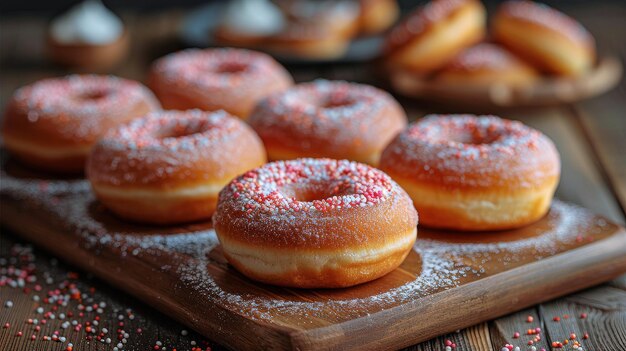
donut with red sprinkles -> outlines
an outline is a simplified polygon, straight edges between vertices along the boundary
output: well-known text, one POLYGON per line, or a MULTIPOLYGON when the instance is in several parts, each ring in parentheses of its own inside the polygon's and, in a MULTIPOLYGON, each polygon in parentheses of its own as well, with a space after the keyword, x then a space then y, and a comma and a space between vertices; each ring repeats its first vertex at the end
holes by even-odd
POLYGON ((165 108, 178 110, 199 109, 207 111, 224 110, 245 120, 259 100, 275 92, 284 90, 293 84, 293 79, 285 68, 268 55, 258 52, 242 49, 221 48, 219 49, 190 49, 170 54, 156 61, 153 65, 149 79, 149 84, 165 108))
POLYGON ((97 139, 110 129, 139 117, 149 112, 159 110, 160 106, 153 94, 140 83, 112 76, 82 75, 72 75, 60 78, 52 78, 41 80, 17 90, 8 103, 2 128, 2 134, 6 148, 19 160, 35 168, 59 172, 82 172, 87 155, 97 139))
POLYGON ((404 260, 416 238, 417 214, 407 194, 386 174, 370 166, 346 160, 306 159, 273 162, 239 176, 221 191, 213 222, 225 255, 231 264, 250 278, 272 284, 296 287, 343 287, 362 283, 379 277, 393 270, 404 260))
POLYGON ((265 151, 259 138, 245 123, 224 111, 208 112, 197 110, 183 111, 163 111, 151 114, 108 132, 95 146, 87 161, 87 175, 97 196, 105 206, 121 217, 137 221, 163 224, 184 222, 210 218, 215 206, 218 192, 234 177, 265 162, 265 151))
POLYGON ((380 167, 397 181, 411 196, 424 224, 432 227, 465 230, 489 230, 514 228, 528 224, 541 218, 547 211, 560 176, 560 162, 558 153, 551 140, 540 132, 515 121, 507 120, 492 116, 456 115, 443 116, 431 115, 411 125, 391 142, 382 155, 380 167))
POLYGON ((341 81, 316 80, 312 82, 299 84, 286 91, 272 95, 260 102, 250 117, 249 122, 264 142, 270 159, 275 160, 293 159, 301 157, 326 157, 338 159, 346 159, 376 165, 384 147, 407 123, 406 115, 396 100, 387 93, 371 86, 341 81))

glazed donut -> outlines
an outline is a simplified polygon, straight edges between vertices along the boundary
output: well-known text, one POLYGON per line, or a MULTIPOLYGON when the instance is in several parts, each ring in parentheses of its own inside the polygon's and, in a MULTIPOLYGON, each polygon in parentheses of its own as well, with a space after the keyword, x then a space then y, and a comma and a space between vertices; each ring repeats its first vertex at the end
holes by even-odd
POLYGON ((293 84, 293 80, 287 71, 271 57, 262 53, 241 49, 189 49, 179 52, 170 54, 156 61, 152 69, 149 79, 149 85, 161 102, 165 109, 183 110, 196 108, 207 111, 224 110, 245 120, 259 100, 271 93, 284 90, 293 84))
POLYGON ((383 50, 387 66, 390 70, 403 69, 422 75, 429 73, 443 66, 465 48, 480 41, 485 36, 485 9, 478 0, 433 0, 424 6, 417 9, 392 30, 388 37, 383 50))
POLYGON ((546 72, 561 75, 577 75, 586 71, 593 65, 595 58, 595 42, 592 36, 581 24, 570 17, 546 5, 529 1, 507 1, 500 6, 493 20, 492 29, 494 38, 514 52, 546 72))
POLYGON ((360 12, 359 19, 361 32, 365 34, 375 34, 387 30, 398 19, 399 13, 399 7, 396 0, 360 0, 360 12))
POLYGON ((317 80, 313 82, 299 84, 284 92, 272 95, 259 103, 250 117, 248 122, 262 139, 271 160, 293 159, 303 157, 326 157, 340 159, 348 159, 373 165, 377 164, 380 154, 389 141, 407 125, 407 117, 398 103, 387 93, 371 86, 341 81, 317 80))
POLYGON ((497 45, 489 43, 482 43, 466 49, 458 55, 442 69, 437 73, 434 79, 438 82, 455 86, 471 87, 476 86, 481 87, 499 85, 513 85, 515 86, 526 85, 536 82, 539 77, 539 73, 531 66, 518 58, 503 48, 497 45))
POLYGON ((509 229, 523 226, 538 220, 547 212, 560 176, 560 162, 558 152, 550 139, 539 132, 518 122, 506 120, 493 116, 454 115, 449 116, 431 115, 411 125, 390 143, 382 155, 380 168, 386 172, 408 192, 420 214, 422 224, 430 227, 472 231, 509 229))
POLYGON ((345 160, 317 159, 300 159, 271 163, 246 173, 234 180, 220 192, 217 209, 213 218, 213 223, 225 256, 231 265, 248 277, 263 282, 277 285, 302 288, 331 288, 352 286, 381 277, 398 267, 410 251, 416 239, 418 217, 409 197, 389 176, 369 166, 345 160))
POLYGON ((44 79, 17 90, 8 103, 3 121, 2 132, 5 147, 20 161, 37 169, 65 173, 83 172, 86 158, 97 139, 109 129, 152 111, 160 109, 160 105, 152 93, 140 83, 111 76, 81 75, 74 75, 61 78, 44 79))
POLYGON ((223 111, 209 112, 192 110, 188 111, 164 111, 150 114, 109 132, 98 142, 89 156, 86 169, 88 178, 97 197, 105 206, 120 217, 134 221, 157 224, 171 224, 210 218, 215 208, 218 192, 234 177, 265 162, 265 153, 261 141, 246 124, 223 111))

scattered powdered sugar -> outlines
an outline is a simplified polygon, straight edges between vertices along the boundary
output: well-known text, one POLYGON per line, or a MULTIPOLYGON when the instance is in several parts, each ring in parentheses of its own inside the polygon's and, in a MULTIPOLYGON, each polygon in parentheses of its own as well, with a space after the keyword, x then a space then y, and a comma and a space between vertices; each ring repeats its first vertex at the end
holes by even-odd
MULTIPOLYGON (((54 181, 18 180, 3 174, 0 196, 21 200, 20 205, 36 211, 51 213, 58 223, 67 227, 68 238, 77 234, 82 238, 81 245, 97 256, 102 251, 118 253, 121 260, 132 255, 158 263, 161 256, 167 258, 159 269, 176 272, 180 277, 180 288, 189 289, 199 296, 235 313, 251 318, 272 322, 277 314, 297 316, 305 322, 315 315, 338 319, 345 318, 344 310, 349 309, 353 319, 464 284, 473 277, 488 276, 519 265, 518 260, 530 261, 547 257, 563 251, 562 243, 571 243, 582 235, 593 237, 593 228, 600 228, 607 223, 580 208, 554 200, 547 222, 549 230, 517 240, 498 242, 471 242, 465 234, 457 240, 436 239, 431 235, 429 239, 417 239, 412 257, 402 265, 406 272, 414 272, 415 276, 398 286, 356 297, 330 296, 327 291, 306 300, 293 295, 307 294, 307 290, 294 294, 289 290, 274 289, 272 294, 256 294, 253 290, 227 282, 222 275, 215 275, 209 267, 218 266, 227 269, 222 257, 213 252, 218 246, 217 234, 206 224, 195 224, 185 227, 165 228, 134 225, 119 221, 106 212, 95 200, 86 181, 54 181)), ((377 282, 369 282, 375 292, 377 282)))

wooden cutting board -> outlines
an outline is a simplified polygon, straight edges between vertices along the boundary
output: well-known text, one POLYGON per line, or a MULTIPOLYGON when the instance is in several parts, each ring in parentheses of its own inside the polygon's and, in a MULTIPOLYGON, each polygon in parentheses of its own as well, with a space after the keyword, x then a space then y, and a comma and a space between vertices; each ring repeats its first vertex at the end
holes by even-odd
POLYGON ((523 229, 490 233, 453 233, 420 228, 415 247, 401 267, 381 279, 352 288, 333 290, 303 290, 274 287, 253 282, 229 267, 222 255, 216 236, 209 223, 164 228, 136 225, 116 219, 95 200, 86 181, 79 179, 43 179, 9 164, 0 175, 0 218, 2 224, 67 261, 95 274, 222 344, 235 349, 257 350, 388 350, 415 344, 439 335, 503 315, 610 279, 626 271, 626 230, 584 209, 558 201, 554 202, 550 212, 544 219, 523 229))

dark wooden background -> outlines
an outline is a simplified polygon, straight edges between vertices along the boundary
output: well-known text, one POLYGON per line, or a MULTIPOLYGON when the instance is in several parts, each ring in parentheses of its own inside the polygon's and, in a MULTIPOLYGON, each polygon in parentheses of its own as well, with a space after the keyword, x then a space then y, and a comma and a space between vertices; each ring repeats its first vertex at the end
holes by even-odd
MULTIPOLYGON (((516 111, 480 111, 520 120, 548 134, 555 142, 562 156, 563 172, 557 195, 561 199, 582 205, 621 224, 625 224, 626 193, 626 85, 623 81, 618 88, 603 96, 573 105, 516 111)), ((449 339, 457 344, 457 350, 499 350, 507 343, 514 343, 526 351, 525 341, 529 338, 512 339, 514 331, 524 333, 531 325, 525 322, 528 315, 535 316, 534 326, 541 326, 543 339, 536 345, 538 350, 554 341, 564 341, 572 331, 579 336, 589 332, 590 339, 584 340, 585 350, 626 350, 626 275, 615 281, 491 321, 411 347, 410 350, 444 350, 444 340, 449 339), (556 315, 573 317, 553 323, 552 318, 556 315), (577 318, 583 312, 589 314, 586 319, 577 318)), ((4 106, 14 89, 43 77, 67 74, 67 70, 49 65, 43 51, 43 39, 48 18, 39 14, 5 13, 0 19, 0 109, 4 106)), ((94 287, 97 300, 120 309, 131 308, 136 319, 126 321, 125 329, 131 331, 125 350, 149 350, 159 341, 169 350, 192 349, 191 340, 202 346, 203 338, 190 331, 186 336, 181 335, 183 327, 138 301, 81 272, 73 281, 83 288, 94 287)), ((178 25, 185 12, 179 8, 146 13, 124 10, 122 15, 129 27, 133 42, 132 51, 128 59, 111 73, 143 81, 149 62, 161 55, 181 48, 177 35, 178 25)), ((596 36, 601 53, 612 53, 624 58, 626 54, 626 3, 619 1, 606 2, 584 1, 552 1, 556 6, 576 17, 596 36)), ((38 304, 20 290, 0 285, 0 350, 64 350, 63 344, 41 340, 30 341, 25 322, 28 318, 38 318, 34 312, 38 304), (15 337, 17 330, 24 330, 27 336, 15 337), (15 305, 11 308, 3 306, 8 299, 15 305), (9 329, 1 328, 7 321, 12 325, 9 329)), ((342 64, 338 65, 288 66, 298 81, 305 81, 320 77, 364 82, 386 87, 385 83, 379 80, 371 64, 342 64)), ((50 275, 56 283, 74 270, 35 248, 38 276, 50 275)), ((431 105, 399 98, 413 120, 430 112, 469 112, 453 105, 431 105)), ((10 259, 10 250, 16 244, 26 244, 4 228, 0 235, 0 276, 8 263, 1 258, 10 259)), ((87 343, 82 332, 70 334, 75 350, 112 350, 115 344, 87 343)), ((110 308, 102 315, 101 326, 114 330, 118 322, 116 313, 110 308)), ((58 329, 59 321, 52 321, 41 329, 49 334, 58 329)), ((25 1, 21 10, 33 5, 34 1, 25 1)), ((218 350, 219 340, 207 344, 218 350)))

